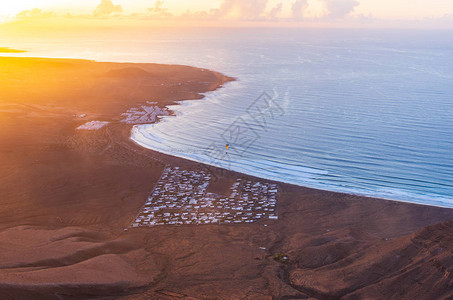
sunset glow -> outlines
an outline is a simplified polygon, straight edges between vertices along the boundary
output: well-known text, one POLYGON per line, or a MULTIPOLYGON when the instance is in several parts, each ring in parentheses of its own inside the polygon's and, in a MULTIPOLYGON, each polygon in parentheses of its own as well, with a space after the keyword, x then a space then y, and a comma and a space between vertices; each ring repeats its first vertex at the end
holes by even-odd
POLYGON ((0 299, 366 299, 453 299, 453 38, 453 0, 0 0, 0 299))
POLYGON ((115 19, 115 24, 120 25, 129 22, 157 21, 162 22, 169 20, 173 21, 173 25, 184 24, 188 21, 203 26, 213 21, 235 26, 238 22, 261 23, 267 23, 276 26, 286 26, 297 23, 315 23, 319 26, 345 24, 355 27, 364 25, 383 26, 390 26, 389 22, 393 22, 398 26, 398 22, 433 23, 441 27, 451 27, 453 22, 453 2, 446 0, 436 1, 436 6, 427 0, 414 1, 404 0, 393 1, 385 0, 381 1, 371 0, 281 0, 216 0, 208 2, 200 0, 189 1, 175 0, 144 1, 106 0, 93 1, 87 0, 78 1, 62 0, 25 0, 13 2, 0 2, 0 22, 13 22, 25 19, 40 19, 47 18, 49 22, 55 22, 57 18, 72 22, 83 19, 115 19))

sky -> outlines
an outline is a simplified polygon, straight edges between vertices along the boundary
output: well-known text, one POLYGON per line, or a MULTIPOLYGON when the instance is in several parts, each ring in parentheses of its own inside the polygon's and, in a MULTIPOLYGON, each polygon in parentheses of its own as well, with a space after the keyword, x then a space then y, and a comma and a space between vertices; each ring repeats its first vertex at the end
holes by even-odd
POLYGON ((99 20, 113 24, 148 24, 166 23, 174 26, 192 24, 199 26, 216 24, 222 26, 250 24, 269 26, 350 26, 354 27, 367 26, 384 27, 390 24, 410 26, 432 26, 453 28, 453 0, 209 0, 91 0, 15 0, 15 1, 0 1, 0 24, 8 24, 29 22, 51 24, 57 22, 71 24, 92 22, 99 20))

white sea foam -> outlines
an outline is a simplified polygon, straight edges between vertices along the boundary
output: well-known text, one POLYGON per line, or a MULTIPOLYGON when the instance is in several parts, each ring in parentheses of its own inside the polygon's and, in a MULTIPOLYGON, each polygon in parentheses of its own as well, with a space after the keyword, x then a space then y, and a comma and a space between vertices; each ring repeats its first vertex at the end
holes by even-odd
POLYGON ((228 167, 228 169, 265 179, 314 188, 337 192, 340 192, 369 197, 389 199, 404 202, 433 206, 453 208, 453 204, 450 197, 445 197, 434 194, 412 193, 403 191, 396 189, 389 189, 379 188, 372 190, 364 188, 350 187, 320 182, 314 178, 314 174, 327 173, 320 170, 301 167, 292 167, 286 166, 282 170, 281 165, 276 164, 271 168, 262 166, 269 166, 269 162, 265 161, 251 161, 242 159, 233 161, 219 161, 213 164, 212 160, 202 155, 194 153, 189 153, 182 151, 176 152, 172 149, 166 146, 164 141, 156 135, 152 134, 152 125, 139 125, 134 127, 131 133, 131 139, 135 142, 143 147, 166 154, 202 163, 220 167, 228 167))

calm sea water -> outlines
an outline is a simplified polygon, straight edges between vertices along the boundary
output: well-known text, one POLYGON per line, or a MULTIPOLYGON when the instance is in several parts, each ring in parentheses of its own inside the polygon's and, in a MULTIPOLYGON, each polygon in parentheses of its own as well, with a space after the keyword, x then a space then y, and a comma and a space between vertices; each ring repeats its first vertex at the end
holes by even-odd
POLYGON ((260 177, 317 188, 440 206, 453 207, 453 43, 451 32, 432 31, 324 30, 264 29, 213 29, 136 35, 130 39, 109 38, 103 41, 80 39, 68 50, 67 41, 53 41, 52 47, 31 41, 20 46, 32 48, 37 56, 78 57, 109 61, 155 62, 192 65, 222 72, 238 79, 219 90, 206 94, 206 99, 199 101, 186 101, 182 105, 170 107, 177 112, 177 117, 164 117, 162 122, 155 125, 144 125, 135 128, 132 137, 138 144, 169 154, 213 164, 260 177), (264 91, 273 97, 274 114, 253 114, 255 102, 264 91), (224 148, 227 142, 230 146, 228 151, 224 148))

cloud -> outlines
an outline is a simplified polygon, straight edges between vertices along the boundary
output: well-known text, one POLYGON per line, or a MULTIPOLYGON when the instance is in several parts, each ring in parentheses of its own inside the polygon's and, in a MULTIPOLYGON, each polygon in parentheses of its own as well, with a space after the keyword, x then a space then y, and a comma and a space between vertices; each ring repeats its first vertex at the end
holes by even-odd
POLYGON ((301 19, 303 18, 303 14, 306 9, 308 6, 308 1, 306 0, 296 0, 292 5, 291 11, 292 13, 292 18, 295 19, 301 19))
POLYGON ((210 13, 213 17, 227 19, 253 20, 256 20, 264 17, 264 13, 267 6, 268 0, 224 0, 221 5, 219 9, 212 9, 210 13))
POLYGON ((325 6, 328 11, 326 18, 337 19, 343 18, 350 14, 350 13, 354 11, 355 7, 359 5, 360 4, 358 1, 354 0, 321 0, 323 1, 325 6))
POLYGON ((150 8, 147 9, 148 14, 155 17, 160 17, 164 18, 167 17, 171 17, 172 15, 173 14, 169 13, 168 8, 164 8, 163 5, 164 5, 164 1, 157 0, 155 3, 154 7, 150 8))
POLYGON ((21 12, 16 15, 17 18, 25 19, 26 18, 48 18, 54 16, 54 13, 52 12, 47 12, 40 10, 42 9, 35 8, 34 9, 21 11, 21 12))
POLYGON ((108 16, 112 14, 113 13, 121 13, 123 10, 121 6, 122 5, 114 5, 111 0, 101 0, 101 2, 96 8, 93 12, 93 15, 97 17, 102 16, 108 16))
POLYGON ((270 19, 274 19, 281 13, 283 6, 283 4, 282 3, 278 3, 275 7, 272 8, 268 15, 268 16, 270 19))

